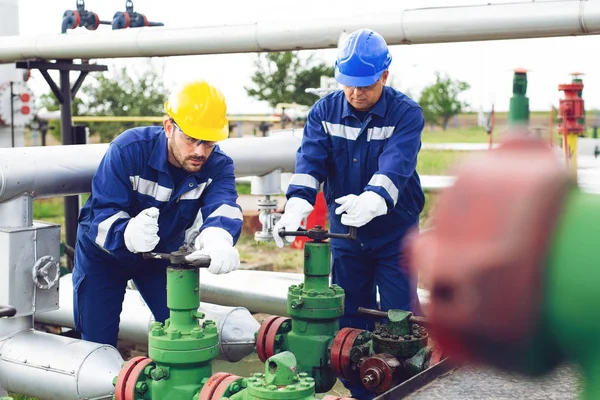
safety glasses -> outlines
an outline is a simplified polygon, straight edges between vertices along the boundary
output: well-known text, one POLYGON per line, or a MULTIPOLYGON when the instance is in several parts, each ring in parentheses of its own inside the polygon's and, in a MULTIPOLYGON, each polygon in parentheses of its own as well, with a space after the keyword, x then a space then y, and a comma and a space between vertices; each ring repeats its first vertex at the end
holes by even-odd
POLYGON ((208 141, 196 139, 188 135, 179 127, 175 121, 171 118, 170 120, 171 122, 183 136, 185 142, 190 145, 197 145, 195 146, 203 145, 205 148, 210 149, 214 147, 216 143, 216 142, 212 141, 208 141))
POLYGON ((359 91, 370 91, 374 89, 376 87, 380 80, 378 79, 376 82, 368 86, 345 86, 344 84, 344 87, 352 91, 358 90, 359 91))

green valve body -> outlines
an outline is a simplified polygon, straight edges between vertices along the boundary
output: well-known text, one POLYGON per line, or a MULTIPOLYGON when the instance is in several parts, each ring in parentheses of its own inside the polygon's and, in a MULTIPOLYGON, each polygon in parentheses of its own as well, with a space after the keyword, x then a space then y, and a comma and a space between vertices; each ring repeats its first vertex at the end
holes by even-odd
POLYGON ((316 393, 328 392, 334 386, 336 377, 328 365, 329 361, 328 349, 335 335, 339 329, 339 319, 344 311, 344 291, 340 286, 329 284, 329 277, 331 269, 330 252, 330 244, 326 242, 306 242, 304 250, 304 272, 305 280, 303 284, 290 286, 288 293, 288 313, 292 318, 291 331, 284 335, 282 349, 290 351, 296 356, 299 371, 307 373, 315 379, 316 393))
POLYGON ((528 126, 530 114, 529 107, 529 100, 526 96, 527 86, 527 76, 525 72, 519 71, 514 73, 513 84, 513 95, 510 100, 508 120, 509 126, 528 126))
MULTIPOLYGON (((167 270, 167 305, 170 311, 170 316, 164 323, 154 322, 149 333, 149 358, 143 364, 147 364, 142 372, 126 374, 125 380, 137 380, 135 400, 148 399, 171 399, 192 400, 204 383, 212 374, 211 361, 218 355, 218 334, 216 324, 209 320, 199 323, 204 315, 198 312, 200 298, 199 293, 199 268, 182 266, 169 266, 167 270)), ((123 377, 123 370, 119 378, 123 377)), ((119 384, 116 391, 119 392, 119 384)), ((130 395, 126 398, 131 399, 130 395)))
POLYGON ((190 400, 201 386, 203 379, 212 376, 211 362, 218 354, 218 336, 216 324, 212 321, 206 321, 199 327, 199 319, 204 317, 197 312, 200 303, 199 288, 199 273, 197 268, 175 268, 169 267, 167 271, 167 305, 170 310, 170 317, 165 323, 163 328, 160 323, 155 323, 151 330, 149 338, 149 356, 155 361, 157 369, 162 369, 168 374, 168 379, 153 380, 152 385, 152 397, 156 399, 177 398, 190 400))
POLYGON ((251 378, 245 378, 239 387, 244 389, 236 393, 225 393, 230 400, 315 400, 315 380, 306 373, 297 371, 296 359, 292 353, 286 351, 273 356, 266 361, 265 366, 265 373, 255 373, 251 378))
POLYGON ((386 353, 394 356, 399 359, 406 359, 412 357, 418 353, 421 349, 426 348, 428 341, 428 336, 424 328, 410 322, 409 319, 412 313, 408 311, 396 310, 390 310, 388 313, 388 323, 380 326, 373 332, 372 341, 372 347, 375 354, 382 353, 386 353))

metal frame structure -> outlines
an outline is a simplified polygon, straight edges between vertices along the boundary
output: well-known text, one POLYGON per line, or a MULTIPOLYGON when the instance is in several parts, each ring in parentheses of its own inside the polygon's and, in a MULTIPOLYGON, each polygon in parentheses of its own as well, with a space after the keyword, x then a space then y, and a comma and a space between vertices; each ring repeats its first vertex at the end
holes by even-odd
MULTIPOLYGON (((98 71, 108 71, 107 66, 103 65, 89 64, 89 62, 83 62, 79 64, 73 63, 73 60, 58 60, 54 62, 28 60, 16 62, 16 67, 29 70, 36 69, 40 71, 59 103, 61 112, 61 140, 63 145, 69 145, 86 144, 86 138, 75 134, 72 121, 72 102, 89 72, 98 71), (59 70, 59 87, 54 81, 48 72, 50 70, 59 70), (72 88, 70 82, 70 71, 80 71, 79 75, 72 88)), ((72 248, 75 247, 77 224, 77 220, 79 212, 79 200, 78 196, 67 196, 64 200, 65 224, 65 235, 66 245, 72 248)), ((67 257, 68 262, 67 269, 72 271, 73 260, 69 257, 67 257)))

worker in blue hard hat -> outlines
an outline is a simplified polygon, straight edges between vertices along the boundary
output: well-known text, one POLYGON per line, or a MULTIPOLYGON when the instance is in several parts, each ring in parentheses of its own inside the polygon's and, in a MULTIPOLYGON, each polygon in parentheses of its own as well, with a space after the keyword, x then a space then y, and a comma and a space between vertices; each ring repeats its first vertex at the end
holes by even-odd
POLYGON ((166 295, 166 261, 143 258, 143 252, 169 253, 177 250, 184 244, 195 250, 189 257, 210 256, 211 264, 208 271, 215 274, 229 273, 240 265, 239 253, 234 246, 242 229, 242 212, 238 204, 233 161, 216 144, 228 137, 228 123, 225 99, 219 90, 203 80, 185 84, 173 91, 165 105, 166 115, 161 126, 138 127, 125 131, 112 141, 93 178, 91 195, 80 212, 73 276, 75 326, 85 340, 116 346, 123 300, 128 280, 133 280, 157 321, 164 322, 169 316, 166 295))
POLYGON ((277 233, 281 230, 292 231, 297 229, 313 209, 316 195, 322 182, 330 217, 330 231, 343 234, 351 227, 357 227, 357 242, 345 239, 331 239, 333 283, 340 285, 345 291, 345 311, 339 326, 373 330, 374 326, 373 317, 357 315, 357 307, 378 308, 376 294, 379 290, 381 310, 397 309, 418 311, 415 286, 411 282, 401 256, 402 239, 409 230, 417 225, 424 205, 424 196, 416 169, 424 120, 421 107, 404 94, 386 85, 392 58, 383 36, 369 29, 361 29, 349 34, 340 45, 335 66, 335 78, 343 89, 332 93, 319 100, 310 110, 304 130, 301 147, 297 151, 295 173, 290 181, 284 214, 274 227, 274 239, 281 248, 284 242, 277 233))

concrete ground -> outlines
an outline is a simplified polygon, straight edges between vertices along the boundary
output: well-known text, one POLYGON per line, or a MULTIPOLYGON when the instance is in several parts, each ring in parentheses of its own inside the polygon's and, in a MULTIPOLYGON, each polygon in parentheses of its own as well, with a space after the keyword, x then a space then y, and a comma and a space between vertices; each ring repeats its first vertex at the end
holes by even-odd
POLYGON ((533 400, 575 400, 580 398, 581 384, 579 380, 580 373, 577 367, 568 365, 559 368, 545 376, 537 378, 528 378, 514 374, 509 374, 482 367, 466 366, 452 371, 440 377, 411 395, 404 398, 412 400, 434 400, 438 399, 451 400, 518 400, 522 399, 533 400))

